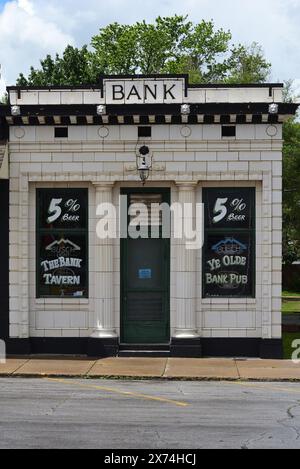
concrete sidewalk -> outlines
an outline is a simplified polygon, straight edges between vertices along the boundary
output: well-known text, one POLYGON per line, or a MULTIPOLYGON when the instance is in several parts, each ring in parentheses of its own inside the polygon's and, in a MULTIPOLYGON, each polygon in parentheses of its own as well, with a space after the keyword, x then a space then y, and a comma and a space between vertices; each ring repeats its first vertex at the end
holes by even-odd
POLYGON ((0 377, 58 377, 81 378, 100 378, 153 379, 206 380, 244 380, 267 381, 300 381, 300 366, 290 361, 266 360, 210 359, 149 358, 110 358, 99 360, 91 360, 83 358, 52 358, 8 359, 5 365, 0 363, 0 377))

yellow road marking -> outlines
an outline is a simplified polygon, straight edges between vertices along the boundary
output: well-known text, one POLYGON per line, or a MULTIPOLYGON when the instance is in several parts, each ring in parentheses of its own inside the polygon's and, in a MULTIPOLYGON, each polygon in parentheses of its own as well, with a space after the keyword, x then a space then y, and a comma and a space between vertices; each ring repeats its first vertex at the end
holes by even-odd
POLYGON ((223 384, 240 386, 247 387, 260 390, 268 390, 266 389, 277 391, 283 391, 288 393, 299 394, 300 394, 300 387, 299 385, 299 390, 292 389, 280 386, 273 386, 269 384, 263 383, 262 382, 260 386, 257 384, 242 382, 224 382, 223 384))
POLYGON ((123 391, 108 387, 88 384, 80 383, 76 381, 52 378, 43 378, 46 380, 52 382, 56 382, 58 383, 71 385, 87 389, 98 390, 120 395, 128 397, 160 402, 165 403, 171 404, 175 405, 179 407, 188 407, 190 404, 183 402, 174 400, 161 397, 157 397, 133 392, 123 391))

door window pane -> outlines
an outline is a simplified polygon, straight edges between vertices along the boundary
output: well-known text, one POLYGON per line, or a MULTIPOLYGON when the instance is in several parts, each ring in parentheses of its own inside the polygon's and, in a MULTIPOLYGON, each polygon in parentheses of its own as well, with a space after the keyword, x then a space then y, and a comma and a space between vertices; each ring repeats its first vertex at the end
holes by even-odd
POLYGON ((128 239, 128 257, 130 260, 128 264, 128 288, 141 288, 145 289, 154 288, 162 288, 163 281, 164 265, 164 244, 161 239, 139 239, 135 240, 128 239))
POLYGON ((130 206, 135 205, 134 210, 130 210, 130 222, 136 217, 136 208, 140 205, 144 206, 145 210, 140 213, 144 214, 145 212, 145 217, 140 219, 142 220, 141 224, 145 226, 162 226, 162 211, 160 210, 160 206, 163 202, 163 198, 162 194, 130 194, 130 206))

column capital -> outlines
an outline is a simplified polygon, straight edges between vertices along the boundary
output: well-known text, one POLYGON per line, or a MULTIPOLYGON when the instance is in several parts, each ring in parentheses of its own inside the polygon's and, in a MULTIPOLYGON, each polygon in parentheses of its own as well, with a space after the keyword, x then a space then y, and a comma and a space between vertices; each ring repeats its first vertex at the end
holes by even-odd
POLYGON ((112 190, 115 184, 114 182, 94 182, 92 183, 95 188, 97 192, 102 192, 110 190, 112 190))

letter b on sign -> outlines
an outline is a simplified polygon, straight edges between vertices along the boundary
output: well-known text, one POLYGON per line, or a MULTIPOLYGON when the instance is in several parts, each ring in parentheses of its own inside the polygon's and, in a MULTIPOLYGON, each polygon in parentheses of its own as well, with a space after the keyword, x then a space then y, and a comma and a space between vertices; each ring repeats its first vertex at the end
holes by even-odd
POLYGON ((113 100, 116 101, 122 101, 125 97, 124 89, 122 85, 114 85, 112 86, 113 92, 113 100))

